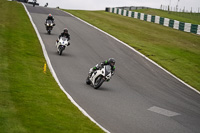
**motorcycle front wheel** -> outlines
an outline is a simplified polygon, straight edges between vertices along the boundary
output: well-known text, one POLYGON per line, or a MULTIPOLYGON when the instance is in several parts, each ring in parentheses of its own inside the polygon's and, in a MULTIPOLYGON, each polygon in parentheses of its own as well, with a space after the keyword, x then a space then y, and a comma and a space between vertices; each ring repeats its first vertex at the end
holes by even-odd
POLYGON ((62 53, 64 49, 61 45, 57 48, 60 49, 58 51, 59 55, 62 55, 62 53))
POLYGON ((60 50, 58 51, 59 55, 62 55, 62 50, 60 50))
POLYGON ((97 89, 103 84, 104 80, 102 76, 100 76, 96 78, 94 85, 94 89, 97 89))
POLYGON ((48 34, 51 34, 51 30, 48 30, 48 34))

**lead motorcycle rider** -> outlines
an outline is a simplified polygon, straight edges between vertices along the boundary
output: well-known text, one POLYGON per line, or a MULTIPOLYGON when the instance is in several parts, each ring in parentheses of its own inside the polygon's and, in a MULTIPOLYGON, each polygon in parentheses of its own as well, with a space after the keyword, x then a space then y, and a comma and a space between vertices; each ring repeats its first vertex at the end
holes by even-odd
POLYGON ((94 71, 98 70, 106 65, 110 65, 111 67, 111 74, 114 75, 115 69, 115 59, 113 58, 109 58, 109 59, 104 61, 104 62, 101 63, 96 65, 95 67, 91 68, 89 73, 89 77, 91 77, 94 72, 94 71))
POLYGON ((46 22, 46 24, 48 20, 51 20, 53 24, 54 22, 54 18, 52 14, 49 14, 47 17, 46 22))
POLYGON ((53 18, 52 14, 49 14, 47 18, 45 23, 46 29, 47 31, 48 29, 47 23, 49 19, 53 24, 54 27, 55 25, 54 20, 54 16, 53 18))

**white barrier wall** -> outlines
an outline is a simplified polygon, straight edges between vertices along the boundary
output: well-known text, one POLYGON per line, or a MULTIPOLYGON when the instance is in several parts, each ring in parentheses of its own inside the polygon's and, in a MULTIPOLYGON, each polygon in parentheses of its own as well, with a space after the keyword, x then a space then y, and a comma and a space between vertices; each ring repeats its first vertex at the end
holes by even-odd
POLYGON ((117 12, 117 8, 115 8, 114 11, 115 15, 117 12))
POLYGON ((151 15, 147 15, 147 21, 150 22, 151 22, 151 15))
POLYGON ((171 19, 165 18, 164 19, 164 24, 163 25, 168 27, 169 25, 169 20, 171 19))
POLYGON ((128 11, 126 10, 124 10, 123 16, 127 16, 126 15, 128 11))
POLYGON ((141 13, 140 20, 144 20, 144 13, 141 13))
POLYGON ((132 13, 132 11, 129 11, 128 17, 131 17, 132 13))
POLYGON ((135 12, 134 14, 134 18, 137 18, 138 14, 138 12, 135 12))
POLYGON ((198 25, 197 35, 198 33, 200 36, 200 25, 198 25))
POLYGON ((155 16, 155 23, 159 24, 160 18, 160 16, 155 16))
POLYGON ((191 23, 185 23, 184 30, 186 32, 190 32, 191 28, 191 23))
POLYGON ((121 10, 120 8, 118 14, 121 15, 122 8, 121 10))
POLYGON ((176 29, 179 29, 179 21, 175 20, 174 21, 174 27, 172 28, 176 29))

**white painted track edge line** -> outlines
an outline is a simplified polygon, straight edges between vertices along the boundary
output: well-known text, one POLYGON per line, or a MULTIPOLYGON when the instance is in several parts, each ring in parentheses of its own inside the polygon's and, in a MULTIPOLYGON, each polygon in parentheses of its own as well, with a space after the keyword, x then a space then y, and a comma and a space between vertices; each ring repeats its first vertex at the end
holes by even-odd
POLYGON ((119 42, 126 46, 132 50, 146 59, 158 67, 163 70, 174 78, 178 80, 178 81, 182 83, 197 93, 200 94, 200 91, 197 90, 188 84, 186 83, 182 80, 177 77, 165 69, 161 66, 159 65, 155 62, 141 53, 136 50, 132 47, 120 40, 106 32, 87 22, 73 15, 72 14, 62 10, 60 10, 68 14, 81 21, 94 28, 100 31, 114 39, 119 42))
POLYGON ((107 133, 111 133, 103 127, 92 118, 84 109, 77 104, 74 100, 65 90, 59 81, 55 72, 52 66, 46 50, 45 46, 39 33, 36 26, 33 21, 31 16, 26 7, 24 4, 25 3, 22 3, 32 24, 34 28, 38 38, 42 47, 43 53, 44 55, 49 68, 54 78, 58 84, 60 88, 66 95, 73 104, 87 117, 98 126, 105 132, 107 133))

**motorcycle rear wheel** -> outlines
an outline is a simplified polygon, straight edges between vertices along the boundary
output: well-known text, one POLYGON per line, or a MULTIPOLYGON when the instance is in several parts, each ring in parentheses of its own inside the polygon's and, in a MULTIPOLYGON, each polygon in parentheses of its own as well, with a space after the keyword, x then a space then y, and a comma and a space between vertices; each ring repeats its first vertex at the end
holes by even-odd
POLYGON ((62 50, 60 50, 58 51, 59 55, 62 55, 62 50))

